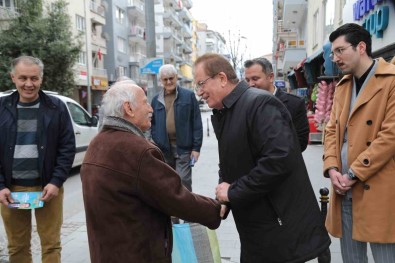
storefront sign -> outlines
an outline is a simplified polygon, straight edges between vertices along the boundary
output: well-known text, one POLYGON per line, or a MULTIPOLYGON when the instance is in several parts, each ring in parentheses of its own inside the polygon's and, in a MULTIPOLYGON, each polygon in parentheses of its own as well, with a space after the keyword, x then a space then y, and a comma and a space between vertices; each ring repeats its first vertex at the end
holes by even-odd
POLYGON ((95 90, 107 90, 108 88, 108 82, 107 78, 98 76, 92 76, 91 81, 92 79, 92 89, 95 90))
POLYGON ((86 82, 87 78, 87 72, 85 71, 80 71, 79 74, 79 79, 81 80, 85 80, 86 82))
POLYGON ((369 13, 371 10, 375 10, 374 9, 377 4, 380 4, 384 1, 382 0, 357 0, 353 5, 353 10, 354 20, 359 20, 369 13))
POLYGON ((140 74, 157 74, 159 73, 159 69, 164 63, 162 58, 153 58, 155 59, 151 59, 144 67, 140 68, 140 74))
POLYGON ((378 38, 383 38, 383 34, 389 23, 389 6, 381 6, 376 9, 376 5, 382 4, 383 0, 357 0, 353 5, 353 14, 354 20, 358 21, 365 17, 366 17, 362 24, 365 29, 369 31, 372 36, 374 35, 378 38))
POLYGON ((274 84, 277 88, 284 89, 286 88, 286 85, 284 80, 276 80, 275 79, 274 84))
POLYGON ((368 16, 362 25, 365 29, 369 31, 372 36, 374 35, 378 38, 383 38, 383 33, 386 28, 387 28, 389 21, 389 7, 387 6, 381 6, 372 14, 368 16))

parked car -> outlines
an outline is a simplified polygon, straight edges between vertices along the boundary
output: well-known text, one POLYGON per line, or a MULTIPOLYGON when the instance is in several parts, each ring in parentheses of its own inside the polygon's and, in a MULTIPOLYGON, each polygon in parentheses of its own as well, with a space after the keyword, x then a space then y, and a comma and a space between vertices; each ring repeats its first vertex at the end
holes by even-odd
MULTIPOLYGON (((81 165, 85 155, 88 146, 90 142, 93 138, 98 132, 98 120, 96 116, 92 117, 79 103, 72 99, 58 94, 58 93, 50 91, 43 91, 48 95, 56 97, 63 101, 67 107, 70 115, 75 135, 76 143, 76 155, 72 167, 76 167, 81 165)), ((10 95, 14 90, 8 90, 10 91, 0 92, 0 97, 10 95)))

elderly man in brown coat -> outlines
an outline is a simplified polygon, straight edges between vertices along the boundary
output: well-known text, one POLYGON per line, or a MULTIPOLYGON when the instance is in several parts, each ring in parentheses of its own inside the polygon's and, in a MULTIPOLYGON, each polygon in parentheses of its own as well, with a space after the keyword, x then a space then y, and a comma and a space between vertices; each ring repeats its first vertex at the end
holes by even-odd
POLYGON ((333 192, 329 203, 330 207, 326 224, 328 231, 334 236, 340 238, 343 263, 350 263, 367 262, 367 245, 369 241, 375 262, 380 263, 395 262, 395 173, 395 66, 386 62, 382 59, 373 60, 371 56, 371 37, 368 31, 356 24, 345 24, 332 33, 329 38, 332 43, 332 59, 339 67, 345 75, 337 85, 330 120, 326 126, 324 164, 325 175, 331 179, 333 192))
POLYGON ((81 169, 81 175, 86 216, 89 245, 92 263, 141 262, 148 263, 171 262, 172 242, 172 232, 170 215, 176 216, 185 220, 200 223, 212 229, 217 228, 220 224, 220 213, 221 205, 215 200, 192 193, 182 186, 180 178, 174 170, 164 162, 164 158, 160 150, 144 137, 143 132, 150 128, 152 110, 142 89, 131 83, 122 81, 115 84, 104 96, 102 105, 103 127, 101 131, 90 144, 81 169))

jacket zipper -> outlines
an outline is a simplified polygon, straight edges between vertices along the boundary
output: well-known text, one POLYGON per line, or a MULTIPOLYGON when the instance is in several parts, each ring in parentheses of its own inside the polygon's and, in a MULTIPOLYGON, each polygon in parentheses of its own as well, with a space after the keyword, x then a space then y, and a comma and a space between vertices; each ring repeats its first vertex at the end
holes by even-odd
POLYGON ((268 197, 268 199, 271 205, 273 210, 277 216, 277 221, 280 226, 284 225, 283 224, 282 220, 279 214, 272 201, 270 197, 268 197))
POLYGON ((282 223, 281 218, 277 218, 277 220, 280 226, 282 226, 282 223))

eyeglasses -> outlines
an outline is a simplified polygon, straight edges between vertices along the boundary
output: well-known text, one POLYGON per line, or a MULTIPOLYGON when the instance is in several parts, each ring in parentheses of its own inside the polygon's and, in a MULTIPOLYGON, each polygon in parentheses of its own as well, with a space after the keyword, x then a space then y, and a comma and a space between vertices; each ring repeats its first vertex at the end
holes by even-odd
POLYGON ((335 55, 338 57, 340 57, 346 49, 354 45, 352 45, 352 44, 346 47, 341 47, 337 48, 331 52, 329 56, 331 60, 333 60, 335 55))
POLYGON ((162 78, 162 81, 165 82, 170 81, 171 83, 174 79, 174 77, 171 77, 167 78, 162 78))
POLYGON ((196 83, 195 89, 197 92, 200 91, 201 88, 205 85, 208 80, 213 78, 217 75, 219 74, 217 72, 216 74, 202 81, 196 83))

